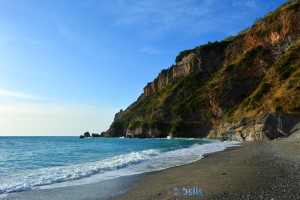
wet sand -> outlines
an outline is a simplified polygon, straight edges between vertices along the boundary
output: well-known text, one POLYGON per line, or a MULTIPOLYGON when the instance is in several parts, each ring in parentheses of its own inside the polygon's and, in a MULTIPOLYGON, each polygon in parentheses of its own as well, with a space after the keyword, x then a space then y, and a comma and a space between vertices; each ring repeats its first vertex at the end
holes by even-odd
POLYGON ((122 195, 122 194, 126 193, 128 188, 130 188, 133 183, 140 179, 142 175, 137 175, 133 176, 130 176, 117 178, 109 180, 101 181, 101 182, 82 185, 73 186, 57 188, 47 189, 43 189, 28 191, 23 192, 11 193, 5 196, 0 196, 0 200, 93 200, 100 199, 98 200, 110 199, 116 196, 122 195))

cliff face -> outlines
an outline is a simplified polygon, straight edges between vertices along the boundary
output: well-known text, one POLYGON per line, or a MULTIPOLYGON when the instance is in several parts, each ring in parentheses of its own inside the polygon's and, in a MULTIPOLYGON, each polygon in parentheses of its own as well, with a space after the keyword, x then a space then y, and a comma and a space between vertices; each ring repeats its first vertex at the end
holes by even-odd
POLYGON ((208 44, 208 45, 197 48, 193 51, 186 51, 181 54, 186 55, 179 60, 182 55, 178 56, 177 59, 178 62, 176 64, 165 70, 162 70, 156 79, 152 82, 148 83, 144 90, 143 97, 148 96, 153 93, 158 92, 165 86, 173 80, 180 77, 186 76, 193 73, 207 72, 211 72, 211 73, 215 72, 218 68, 222 66, 226 46, 230 43, 223 40, 223 42, 217 42, 208 44))
POLYGON ((127 109, 116 114, 114 121, 105 136, 110 137, 133 135, 135 137, 165 137, 169 135, 177 137, 202 137, 247 140, 272 139, 290 134, 292 128, 281 128, 287 125, 294 126, 300 121, 300 1, 287 3, 257 22, 250 28, 241 32, 236 36, 228 38, 221 42, 214 42, 181 52, 176 58, 176 64, 167 69, 161 71, 157 78, 152 82, 147 84, 142 95, 131 105, 127 109), (283 119, 289 119, 295 123, 290 123, 283 119))

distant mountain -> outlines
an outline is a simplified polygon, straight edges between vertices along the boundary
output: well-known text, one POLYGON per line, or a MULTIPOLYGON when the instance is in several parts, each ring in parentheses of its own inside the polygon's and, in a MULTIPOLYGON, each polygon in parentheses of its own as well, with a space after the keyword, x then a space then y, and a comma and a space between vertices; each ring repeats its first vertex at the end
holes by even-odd
POLYGON ((104 136, 109 137, 132 136, 141 138, 150 137, 167 137, 168 135, 176 137, 202 137, 241 140, 253 140, 272 139, 289 135, 300 121, 300 0, 290 1, 267 15, 263 19, 257 20, 251 28, 241 31, 238 35, 227 38, 220 42, 214 42, 181 52, 176 58, 176 64, 166 69, 162 70, 154 81, 147 84, 142 95, 131 105, 127 109, 116 114, 114 121, 104 136))

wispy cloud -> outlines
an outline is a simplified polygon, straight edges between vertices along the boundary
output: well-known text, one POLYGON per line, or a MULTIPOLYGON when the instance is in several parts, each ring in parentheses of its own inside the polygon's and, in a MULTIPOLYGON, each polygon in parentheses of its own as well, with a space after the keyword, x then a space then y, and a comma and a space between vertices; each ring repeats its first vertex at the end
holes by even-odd
POLYGON ((117 17, 115 23, 116 25, 131 26, 138 26, 144 29, 143 34, 147 36, 156 36, 162 33, 172 30, 179 30, 182 28, 188 28, 192 24, 194 24, 195 20, 206 15, 209 10, 210 3, 205 3, 195 8, 193 1, 160 1, 156 0, 150 1, 126 1, 120 0, 112 10, 112 11, 117 17))
POLYGON ((257 0, 243 0, 239 1, 225 0, 221 2, 216 0, 189 0, 181 1, 167 0, 163 1, 157 0, 147 1, 121 0, 115 1, 112 5, 111 1, 105 1, 101 3, 101 9, 113 14, 115 18, 115 26, 135 27, 141 30, 141 34, 147 37, 158 37, 163 35, 167 35, 171 32, 188 33, 199 35, 214 31, 222 32, 226 32, 231 29, 230 24, 233 25, 233 21, 231 17, 233 11, 229 8, 235 8, 235 15, 241 15, 241 18, 245 16, 245 12, 248 13, 252 11, 249 8, 254 8, 257 4, 257 0))
POLYGON ((15 102, 24 103, 47 103, 70 104, 72 103, 68 101, 68 102, 58 99, 50 97, 43 96, 39 95, 35 95, 22 92, 18 91, 14 91, 10 90, 0 89, 0 102, 3 103, 15 102))
POLYGON ((16 38, 8 35, 0 35, 0 43, 5 43, 11 41, 15 39, 16 38))
POLYGON ((62 23, 60 19, 60 15, 62 12, 62 7, 57 7, 52 14, 52 21, 55 26, 60 34, 69 41, 71 42, 75 42, 77 40, 74 34, 67 26, 62 23))
POLYGON ((151 54, 156 54, 154 55, 161 54, 164 52, 162 49, 154 47, 148 46, 143 48, 140 50, 140 51, 144 53, 151 54))
POLYGON ((24 36, 20 36, 5 34, 0 34, 0 46, 1 44, 4 45, 10 45, 12 43, 18 43, 23 42, 28 43, 32 45, 36 45, 40 44, 40 41, 36 39, 24 36))
POLYGON ((234 0, 233 3, 233 4, 237 6, 241 6, 252 7, 252 8, 257 6, 258 5, 258 1, 256 0, 234 0))
POLYGON ((33 38, 29 38, 27 37, 28 38, 23 38, 23 40, 28 42, 29 43, 34 44, 32 45, 37 45, 41 43, 39 40, 33 38))
MULTIPOLYGON (((64 15, 65 7, 57 7, 52 13, 51 19, 54 26, 58 32, 66 42, 69 46, 70 45, 83 52, 86 53, 97 60, 100 56, 98 54, 91 50, 90 46, 92 46, 94 42, 91 42, 91 38, 89 38, 83 35, 78 33, 78 29, 76 32, 76 27, 80 26, 75 22, 69 23, 67 23, 63 20, 67 18, 64 15)), ((83 3, 78 6, 90 6, 90 2, 88 1, 80 1, 83 3)))
POLYGON ((28 99, 35 100, 39 99, 39 97, 27 94, 20 92, 11 91, 5 90, 0 90, 0 96, 5 97, 19 98, 24 99, 28 99))
POLYGON ((62 36, 63 36, 68 40, 72 42, 75 42, 77 40, 73 32, 64 25, 60 24, 57 24, 58 31, 59 31, 62 36))
POLYGON ((79 0, 78 3, 79 3, 79 7, 90 7, 92 4, 92 2, 88 0, 79 0))

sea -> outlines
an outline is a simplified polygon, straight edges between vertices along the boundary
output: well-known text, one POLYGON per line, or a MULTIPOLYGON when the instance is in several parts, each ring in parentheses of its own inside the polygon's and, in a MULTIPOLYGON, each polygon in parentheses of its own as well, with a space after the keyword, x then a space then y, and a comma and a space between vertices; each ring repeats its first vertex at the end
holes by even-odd
POLYGON ((104 180, 112 179, 118 177, 156 171, 186 164, 196 161, 203 158, 205 154, 221 151, 229 147, 239 145, 239 142, 202 139, 138 139, 116 138, 89 138, 79 139, 79 137, 0 137, 0 195, 4 195, 9 193, 48 188, 55 188, 76 185, 87 184, 104 180))

